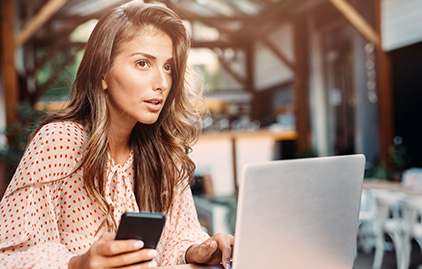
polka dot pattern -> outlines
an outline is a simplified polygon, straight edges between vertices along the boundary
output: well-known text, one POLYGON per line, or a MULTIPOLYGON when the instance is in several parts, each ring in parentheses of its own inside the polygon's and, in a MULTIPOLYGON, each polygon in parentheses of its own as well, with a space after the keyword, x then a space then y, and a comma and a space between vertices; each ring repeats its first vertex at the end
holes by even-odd
POLYGON ((201 243, 210 237, 208 234, 204 232, 199 223, 190 188, 185 189, 179 186, 177 187, 175 196, 169 213, 166 217, 166 223, 160 240, 157 249, 158 254, 156 260, 158 265, 167 266, 185 263, 185 257, 184 255, 189 246, 201 243))
MULTIPOLYGON (((70 122, 45 124, 35 136, 28 146, 13 178, 10 183, 0 204, 0 268, 66 268, 71 257, 85 253, 101 234, 105 230, 113 231, 110 226, 95 235, 105 217, 99 206, 89 199, 83 183, 83 158, 82 153, 86 134, 82 125, 70 122)), ((208 235, 200 228, 190 189, 177 188, 171 211, 166 217, 166 222, 162 237, 157 248, 158 254, 156 261, 161 265, 171 265, 184 263, 184 253, 191 244, 199 243, 207 239, 208 235)), ((115 164, 109 155, 105 173, 107 181, 105 196, 118 223, 123 212, 139 210, 133 191, 134 179, 133 153, 124 165, 115 164)))

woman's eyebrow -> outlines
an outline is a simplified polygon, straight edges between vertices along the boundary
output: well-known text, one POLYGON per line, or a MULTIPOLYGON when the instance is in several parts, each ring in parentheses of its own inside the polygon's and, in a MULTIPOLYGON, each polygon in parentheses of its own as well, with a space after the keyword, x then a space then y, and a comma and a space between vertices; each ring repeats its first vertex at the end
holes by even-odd
MULTIPOLYGON (((155 60, 157 59, 157 57, 148 53, 142 52, 136 52, 132 54, 129 56, 141 55, 145 57, 150 59, 155 60)), ((167 62, 172 62, 174 61, 173 57, 170 57, 170 58, 165 61, 167 62)))
POLYGON ((154 59, 154 60, 158 58, 153 55, 143 52, 136 52, 132 54, 129 56, 141 55, 147 58, 154 59))

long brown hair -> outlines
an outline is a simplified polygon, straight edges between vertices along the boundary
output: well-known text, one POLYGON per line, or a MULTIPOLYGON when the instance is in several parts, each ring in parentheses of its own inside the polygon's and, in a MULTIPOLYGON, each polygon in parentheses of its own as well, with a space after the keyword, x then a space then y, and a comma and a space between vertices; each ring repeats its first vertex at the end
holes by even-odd
POLYGON ((87 131, 88 139, 85 145, 83 158, 84 172, 84 184, 91 198, 99 202, 107 217, 105 221, 115 228, 116 224, 110 209, 104 198, 105 175, 101 172, 106 170, 108 143, 109 117, 106 92, 102 88, 101 81, 110 68, 122 44, 147 27, 165 32, 172 39, 174 64, 172 87, 164 107, 156 123, 148 125, 138 122, 132 131, 129 143, 134 152, 135 182, 134 191, 140 210, 168 213, 174 194, 174 188, 178 184, 188 187, 191 181, 195 167, 188 154, 200 133, 204 109, 202 95, 202 89, 187 68, 187 60, 190 43, 190 37, 180 18, 171 10, 162 6, 134 2, 130 2, 106 12, 97 24, 87 43, 84 55, 76 76, 68 106, 64 109, 48 117, 35 132, 48 122, 67 120, 81 123, 87 131))

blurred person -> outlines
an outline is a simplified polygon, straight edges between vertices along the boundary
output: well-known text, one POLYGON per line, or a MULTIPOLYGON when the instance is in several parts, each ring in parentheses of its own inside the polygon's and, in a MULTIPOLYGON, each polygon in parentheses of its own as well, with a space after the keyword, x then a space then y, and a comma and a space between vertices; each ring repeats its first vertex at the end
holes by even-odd
POLYGON ((234 239, 232 235, 220 234, 210 237, 202 230, 197 218, 190 188, 195 166, 188 154, 199 135, 204 110, 195 103, 203 101, 201 89, 192 82, 192 76, 186 69, 190 38, 180 18, 172 11, 165 7, 132 1, 109 11, 100 19, 87 43, 85 53, 78 71, 67 107, 45 119, 36 129, 12 180, 0 204, 0 268, 93 268, 116 267, 146 268, 187 263, 216 264, 221 263, 229 269, 234 239), (122 214, 128 211, 141 211, 162 212, 166 217, 166 223, 156 250, 143 249, 143 242, 135 240, 113 240, 122 214))

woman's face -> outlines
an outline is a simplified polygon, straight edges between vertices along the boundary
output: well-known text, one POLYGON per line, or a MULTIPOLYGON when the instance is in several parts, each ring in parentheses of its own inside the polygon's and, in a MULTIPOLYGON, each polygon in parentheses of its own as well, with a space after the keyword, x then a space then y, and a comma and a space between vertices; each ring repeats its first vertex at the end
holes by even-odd
POLYGON ((110 69, 102 82, 103 89, 108 91, 108 105, 112 122, 126 125, 131 128, 138 122, 145 124, 152 124, 156 122, 172 87, 173 47, 170 37, 165 33, 159 30, 146 30, 138 33, 130 41, 122 43, 110 69))

